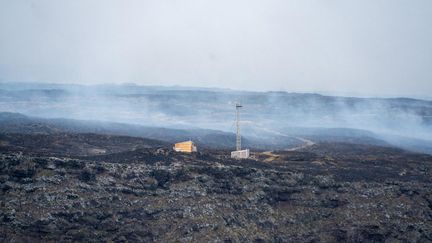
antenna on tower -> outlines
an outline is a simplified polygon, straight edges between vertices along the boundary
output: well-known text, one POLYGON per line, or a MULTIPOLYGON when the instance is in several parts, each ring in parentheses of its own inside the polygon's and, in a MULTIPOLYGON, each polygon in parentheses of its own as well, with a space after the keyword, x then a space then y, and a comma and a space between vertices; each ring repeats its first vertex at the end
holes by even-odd
POLYGON ((244 107, 239 103, 236 103, 236 151, 232 151, 231 154, 231 158, 240 159, 245 159, 249 158, 250 153, 249 149, 242 150, 241 147, 241 143, 240 124, 240 108, 244 107))
POLYGON ((236 151, 240 151, 241 149, 241 139, 239 119, 240 119, 240 108, 242 108, 242 105, 238 103, 236 103, 236 151))

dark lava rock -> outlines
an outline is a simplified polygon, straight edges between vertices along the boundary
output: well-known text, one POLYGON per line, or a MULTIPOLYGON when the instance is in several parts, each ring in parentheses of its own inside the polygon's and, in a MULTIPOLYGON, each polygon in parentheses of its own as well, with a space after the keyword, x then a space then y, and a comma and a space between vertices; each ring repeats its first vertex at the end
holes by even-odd
POLYGON ((85 170, 80 173, 78 178, 82 181, 85 182, 92 182, 96 181, 96 176, 93 172, 88 170, 85 170))
POLYGON ((0 242, 7 242, 179 242, 365 242, 432 242, 432 157, 379 147, 355 146, 342 146, 325 144, 312 147, 310 151, 298 152, 283 151, 273 162, 264 162, 260 159, 240 161, 228 159, 227 151, 210 151, 195 155, 175 153, 164 148, 149 148, 87 157, 50 154, 43 156, 37 151, 28 154, 9 151, 0 154, 0 242))
POLYGON ((160 187, 164 187, 165 186, 167 182, 169 182, 171 178, 171 173, 169 171, 163 170, 156 170, 152 171, 151 175, 157 180, 158 184, 160 187))

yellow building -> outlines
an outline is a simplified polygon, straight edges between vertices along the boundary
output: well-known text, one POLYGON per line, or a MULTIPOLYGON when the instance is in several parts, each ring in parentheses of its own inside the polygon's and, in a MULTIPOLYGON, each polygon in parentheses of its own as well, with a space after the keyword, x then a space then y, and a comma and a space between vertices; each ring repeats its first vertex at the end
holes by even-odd
POLYGON ((188 153, 197 152, 197 148, 193 142, 191 141, 186 141, 184 142, 176 143, 173 149, 178 152, 184 152, 188 153))

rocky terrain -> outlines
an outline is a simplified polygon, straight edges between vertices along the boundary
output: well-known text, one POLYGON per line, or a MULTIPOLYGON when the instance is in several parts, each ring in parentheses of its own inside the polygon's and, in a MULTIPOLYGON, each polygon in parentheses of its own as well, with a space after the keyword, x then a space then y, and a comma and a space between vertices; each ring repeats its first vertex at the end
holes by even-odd
MULTIPOLYGON (((274 151, 267 153, 253 153, 252 159, 239 161, 230 159, 228 150, 207 149, 195 154, 182 154, 174 152, 162 143, 149 144, 128 149, 134 138, 112 137, 98 144, 97 149, 107 149, 103 154, 85 153, 83 147, 69 146, 67 150, 41 149, 24 144, 18 149, 17 144, 1 144, 0 149, 0 242, 55 242, 59 241, 112 242, 168 242, 172 241, 189 242, 406 242, 432 242, 432 156, 408 152, 394 148, 343 143, 320 143, 295 151, 274 151), (117 146, 110 149, 111 143, 106 141, 116 141, 117 146)), ((74 141, 94 145, 91 139, 100 135, 82 134, 61 139, 40 139, 40 148, 52 148, 46 141, 56 141, 57 145, 70 144, 74 141)), ((10 141, 4 134, 1 140, 10 141)))

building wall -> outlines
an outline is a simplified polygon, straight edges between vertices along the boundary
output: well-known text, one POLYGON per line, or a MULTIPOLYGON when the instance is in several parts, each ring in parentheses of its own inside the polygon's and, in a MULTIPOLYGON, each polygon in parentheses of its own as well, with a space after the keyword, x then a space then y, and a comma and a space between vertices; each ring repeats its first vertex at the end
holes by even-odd
POLYGON ((235 151, 231 152, 231 158, 240 159, 244 159, 249 158, 250 154, 250 153, 249 149, 247 149, 243 150, 235 151))
POLYGON ((196 148, 192 141, 185 141, 187 142, 176 143, 174 147, 174 150, 180 152, 186 152, 190 153, 192 152, 196 152, 196 148))

